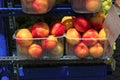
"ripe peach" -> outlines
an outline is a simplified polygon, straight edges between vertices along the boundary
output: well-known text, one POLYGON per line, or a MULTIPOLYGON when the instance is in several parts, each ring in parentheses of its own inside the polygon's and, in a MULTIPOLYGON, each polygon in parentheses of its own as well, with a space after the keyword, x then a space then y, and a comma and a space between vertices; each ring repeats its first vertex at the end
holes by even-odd
POLYGON ((100 43, 105 44, 105 43, 107 39, 107 35, 104 28, 102 28, 99 32, 100 43))
POLYGON ((100 43, 96 43, 96 44, 90 47, 89 51, 92 57, 97 58, 102 56, 103 54, 104 49, 103 48, 101 44, 100 43))
POLYGON ((52 23, 54 24, 52 25, 50 33, 55 36, 62 36, 65 32, 65 27, 62 23, 58 22, 54 22, 56 23, 52 23))
POLYGON ((33 40, 32 39, 33 37, 31 33, 28 29, 25 28, 23 29, 18 30, 18 31, 15 36, 16 37, 16 41, 19 45, 24 46, 28 46, 32 44, 33 40), (28 40, 28 38, 29 38, 29 39, 28 40))
POLYGON ((89 46, 96 44, 98 40, 97 40, 99 37, 98 32, 94 29, 90 29, 84 33, 82 37, 83 39, 83 43, 84 43, 89 46))
POLYGON ((51 52, 53 57, 61 57, 62 56, 64 52, 63 53, 64 48, 62 43, 61 45, 60 41, 56 46, 51 52))
POLYGON ((54 48, 56 47, 54 46, 56 46, 58 41, 56 37, 53 35, 49 35, 47 39, 46 37, 46 39, 41 41, 42 47, 45 49, 50 50, 54 48))
POLYGON ((85 6, 88 11, 92 13, 95 13, 98 9, 99 11, 100 5, 100 0, 86 0, 86 5, 85 6))
POLYGON ((85 17, 81 16, 79 17, 77 17, 74 21, 74 25, 77 31, 82 32, 84 32, 88 30, 90 26, 88 21, 85 17))
POLYGON ((32 34, 34 38, 40 38, 47 37, 49 34, 49 25, 48 27, 47 23, 43 22, 39 22, 39 23, 34 24, 32 28, 32 34))
POLYGON ((77 31, 75 28, 72 28, 68 29, 68 31, 66 33, 67 42, 72 45, 75 45, 79 43, 80 41, 81 36, 77 31))
POLYGON ((103 23, 105 19, 104 17, 100 16, 94 16, 90 18, 90 23, 93 28, 99 31, 99 30, 103 28, 103 23))
POLYGON ((33 8, 37 13, 42 14, 48 12, 49 6, 48 0, 34 0, 34 1, 32 5, 33 8))
POLYGON ((73 17, 71 16, 64 16, 61 21, 61 24, 62 22, 65 27, 65 31, 66 31, 74 26, 73 23, 73 17))
POLYGON ((79 57, 84 58, 89 54, 89 50, 87 46, 87 45, 82 42, 80 43, 76 46, 74 50, 75 54, 79 57))
POLYGON ((34 58, 37 58, 41 56, 42 55, 42 51, 43 51, 40 45, 36 44, 32 44, 29 48, 28 51, 30 56, 34 58))
POLYGON ((29 46, 22 46, 18 44, 17 47, 17 51, 18 49, 19 53, 26 54, 28 54, 28 50, 29 46))

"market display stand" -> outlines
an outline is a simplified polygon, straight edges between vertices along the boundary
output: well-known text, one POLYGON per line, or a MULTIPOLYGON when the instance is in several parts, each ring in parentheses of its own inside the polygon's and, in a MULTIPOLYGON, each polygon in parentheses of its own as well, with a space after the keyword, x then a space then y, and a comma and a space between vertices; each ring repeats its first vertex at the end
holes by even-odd
MULTIPOLYGON (((72 5, 58 5, 53 8, 50 12, 46 14, 36 15, 27 14, 23 13, 21 8, 20 4, 18 4, 14 3, 14 0, 2 0, 0 1, 4 3, 4 7, 2 8, 0 8, 0 17, 4 19, 4 27, 7 32, 6 37, 7 37, 6 41, 7 40, 9 56, 1 57, 0 58, 0 63, 3 64, 7 65, 9 64, 12 68, 10 71, 11 80, 32 80, 30 79, 39 80, 106 80, 107 78, 107 72, 111 70, 107 68, 110 66, 106 64, 106 60, 100 59, 93 59, 89 60, 83 59, 71 59, 65 56, 66 57, 61 58, 58 60, 23 60, 18 57, 17 57, 14 55, 15 51, 15 42, 12 37, 16 29, 15 24, 15 17, 18 16, 53 16, 54 13, 54 16, 72 15, 81 15, 72 11, 71 6, 72 5)), ((92 15, 90 14, 83 14, 86 15, 92 15)))

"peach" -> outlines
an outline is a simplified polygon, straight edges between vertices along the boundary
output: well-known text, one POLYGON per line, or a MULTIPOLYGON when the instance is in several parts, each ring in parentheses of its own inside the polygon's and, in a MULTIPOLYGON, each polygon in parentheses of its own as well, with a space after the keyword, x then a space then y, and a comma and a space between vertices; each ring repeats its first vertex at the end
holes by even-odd
POLYGON ((37 13, 42 14, 48 12, 49 6, 48 0, 34 0, 34 1, 32 5, 33 8, 37 13))
POLYGON ((42 55, 42 51, 43 51, 41 46, 37 44, 33 44, 28 48, 28 52, 31 57, 36 58, 40 57, 42 55))
POLYGON ((84 43, 89 46, 96 44, 98 40, 99 36, 98 32, 94 29, 90 29, 84 33, 82 37, 83 39, 83 43, 84 43))
POLYGON ((50 33, 55 36, 62 36, 65 32, 65 27, 62 23, 58 22, 54 22, 56 23, 52 23, 54 24, 52 25, 50 33))
POLYGON ((24 46, 28 46, 32 44, 33 40, 32 39, 33 37, 31 33, 27 28, 23 28, 23 29, 18 30, 15 36, 16 37, 16 41, 19 45, 24 46))
POLYGON ((94 16, 90 18, 90 23, 93 28, 99 31, 99 30, 103 28, 103 23, 105 19, 103 16, 94 16))
POLYGON ((87 45, 82 42, 80 43, 76 46, 74 50, 75 54, 79 57, 84 58, 89 54, 89 50, 87 46, 87 45))
POLYGON ((61 24, 62 22, 65 27, 65 31, 66 31, 74 26, 73 23, 73 17, 71 16, 64 16, 61 21, 61 24))
POLYGON ((60 41, 56 46, 51 52, 54 58, 55 57, 61 57, 63 55, 64 51, 63 52, 64 48, 62 43, 61 45, 60 41))
POLYGON ((89 51, 92 57, 97 58, 102 56, 103 54, 104 49, 103 48, 101 44, 100 43, 96 43, 96 44, 90 47, 89 51))
POLYGON ((47 50, 51 50, 52 49, 56 47, 54 46, 56 46, 58 41, 56 37, 53 35, 49 35, 48 38, 45 39, 41 41, 42 47, 47 50))
POLYGON ((29 46, 22 46, 18 44, 17 47, 17 51, 18 49, 19 53, 26 54, 28 54, 28 50, 29 46))
POLYGON ((96 11, 99 10, 100 6, 100 0, 86 0, 86 5, 85 6, 88 11, 92 13, 98 12, 96 11))
POLYGON ((99 37, 100 39, 101 37, 100 42, 104 44, 107 38, 107 35, 104 28, 102 28, 99 32, 99 37), (102 41, 102 39, 103 39, 103 40, 102 41))
POLYGON ((40 38, 47 37, 49 34, 49 25, 48 27, 47 23, 43 22, 39 22, 39 23, 34 24, 32 28, 32 34, 34 38, 40 38))
POLYGON ((85 17, 81 16, 79 17, 77 17, 74 21, 74 26, 78 32, 84 32, 88 30, 90 26, 88 21, 85 17))
POLYGON ((81 36, 77 31, 75 28, 72 28, 68 29, 68 31, 66 33, 67 42, 72 45, 75 45, 79 43, 80 41, 81 36))

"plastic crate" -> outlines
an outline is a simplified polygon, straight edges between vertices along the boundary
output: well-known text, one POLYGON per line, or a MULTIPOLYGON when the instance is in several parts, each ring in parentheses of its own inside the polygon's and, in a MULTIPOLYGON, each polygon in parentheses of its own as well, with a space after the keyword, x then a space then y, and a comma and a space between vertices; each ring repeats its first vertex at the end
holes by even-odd
POLYGON ((30 14, 43 14, 48 12, 52 9, 55 4, 56 0, 43 0, 45 1, 41 0, 21 0, 21 1, 23 12, 30 14))
POLYGON ((45 38, 17 38, 16 36, 17 32, 15 32, 15 35, 14 33, 13 37, 16 41, 17 52, 16 56, 17 56, 22 59, 58 59, 62 57, 64 53, 64 44, 63 46, 64 42, 64 36, 54 37, 53 35, 49 35, 49 37, 45 38))

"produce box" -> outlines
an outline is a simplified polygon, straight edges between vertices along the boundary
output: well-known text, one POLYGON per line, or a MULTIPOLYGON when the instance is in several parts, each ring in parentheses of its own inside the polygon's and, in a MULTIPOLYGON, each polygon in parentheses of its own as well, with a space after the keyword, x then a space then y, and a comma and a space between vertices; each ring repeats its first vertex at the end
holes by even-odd
POLYGON ((94 13, 99 11, 101 6, 101 0, 70 0, 72 1, 71 5, 72 3, 72 7, 73 11, 74 11, 78 13, 94 13))
POLYGON ((87 59, 94 59, 95 58, 106 59, 110 57, 109 55, 110 55, 109 51, 110 49, 109 44, 107 38, 78 38, 80 39, 76 38, 67 38, 68 43, 67 41, 66 46, 66 52, 67 56, 71 57, 69 58, 73 58, 84 59, 82 58, 87 59), (74 45, 70 44, 69 41, 74 41, 72 42, 77 44, 74 45))
POLYGON ((23 28, 18 30, 14 33, 13 37, 16 41, 17 55, 19 58, 24 59, 58 59, 62 57, 64 52, 64 48, 63 43, 64 45, 64 40, 63 36, 56 37, 53 35, 49 35, 48 37, 44 38, 33 38, 31 33, 28 29, 24 28, 23 30, 23 28))
POLYGON ((49 12, 55 4, 56 0, 21 0, 21 1, 23 12, 30 14, 43 14, 49 12))
POLYGON ((90 16, 75 16, 72 18, 73 22, 73 26, 66 30, 65 36, 66 38, 66 55, 71 58, 86 58, 88 59, 99 58, 103 59, 108 58, 111 56, 110 50, 111 50, 108 39, 107 38, 108 34, 105 32, 107 32, 106 28, 105 28, 103 23, 104 23, 105 18, 104 16, 100 16, 99 13, 94 14, 96 15, 90 16))

